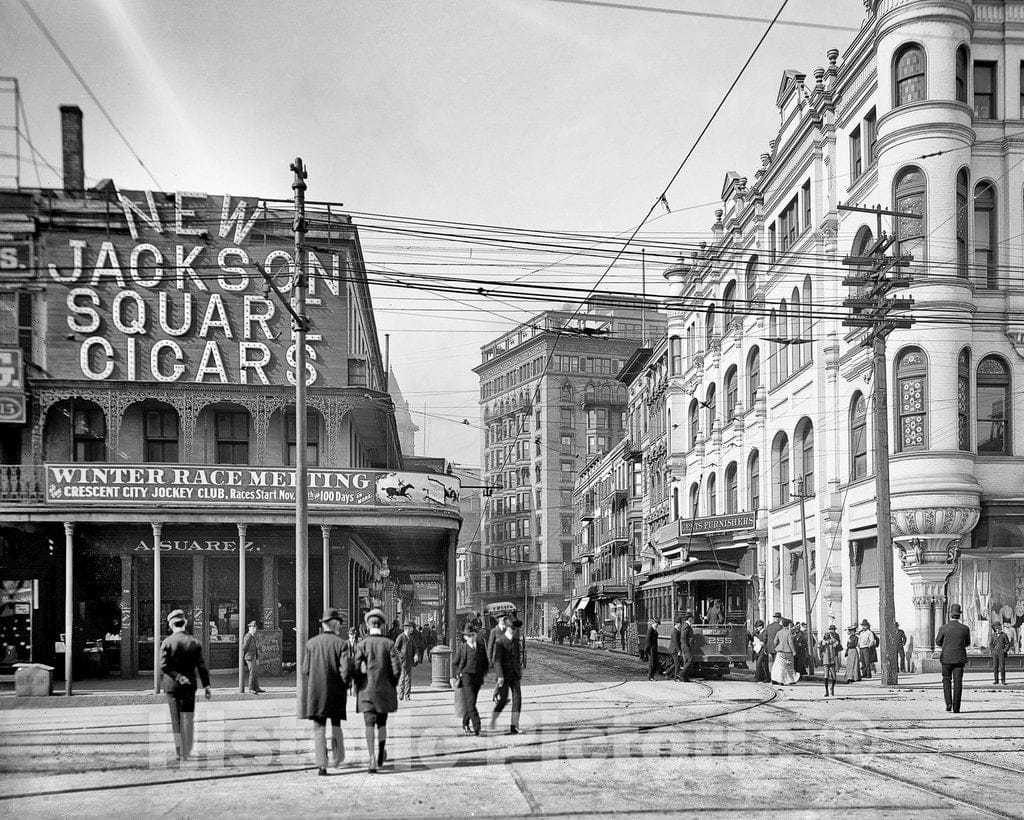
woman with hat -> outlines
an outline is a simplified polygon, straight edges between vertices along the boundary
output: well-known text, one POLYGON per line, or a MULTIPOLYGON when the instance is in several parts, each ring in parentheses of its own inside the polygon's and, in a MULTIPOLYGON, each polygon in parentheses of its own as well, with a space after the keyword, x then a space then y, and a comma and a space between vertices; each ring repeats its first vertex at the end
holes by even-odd
POLYGON ((845 659, 845 679, 847 684, 861 680, 860 667, 860 660, 857 631, 856 626, 851 626, 847 628, 847 637, 845 659))
POLYGON ((788 619, 782 619, 782 628, 777 632, 775 640, 775 648, 776 656, 771 672, 771 679, 782 685, 794 684, 800 680, 800 674, 795 671, 794 664, 795 647, 793 642, 792 621, 788 619))
POLYGON ((175 609, 166 617, 173 633, 162 642, 160 649, 162 678, 162 685, 167 697, 177 758, 180 762, 187 760, 191 752, 194 738, 194 716, 197 685, 196 680, 197 671, 205 691, 205 696, 208 701, 212 695, 208 670, 203 659, 201 642, 185 632, 187 619, 183 610, 175 609))
POLYGON ((403 623, 403 630, 395 640, 395 651, 400 659, 401 669, 398 685, 398 700, 411 700, 412 669, 418 660, 418 649, 414 633, 415 623, 410 620, 403 623))
POLYGON ((341 635, 343 616, 337 608, 327 608, 321 618, 322 632, 307 641, 303 661, 303 669, 307 683, 304 718, 313 721, 314 748, 318 775, 327 775, 327 754, 326 725, 329 720, 332 727, 332 765, 338 769, 345 761, 344 740, 340 722, 346 718, 347 684, 352 672, 352 659, 350 645, 341 635))
POLYGON ((354 661, 357 689, 356 703, 357 711, 363 714, 369 758, 369 772, 374 773, 386 761, 387 715, 398 710, 397 685, 401 669, 400 659, 394 649, 394 642, 384 636, 385 617, 381 609, 370 609, 364 618, 369 633, 356 647, 354 661), (376 755, 375 750, 375 729, 376 733, 376 755))

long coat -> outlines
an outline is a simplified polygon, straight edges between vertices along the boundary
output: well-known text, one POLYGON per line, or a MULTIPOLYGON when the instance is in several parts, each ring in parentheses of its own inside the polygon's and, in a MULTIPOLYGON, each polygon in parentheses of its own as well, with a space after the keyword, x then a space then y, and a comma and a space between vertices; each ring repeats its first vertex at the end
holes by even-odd
POLYGON ((303 671, 307 677, 305 718, 317 720, 341 720, 346 718, 346 704, 348 681, 352 672, 351 650, 348 641, 331 632, 322 632, 307 641, 303 663, 303 671))
POLYGON ((507 681, 521 680, 522 672, 519 646, 517 641, 512 640, 503 635, 494 642, 493 657, 496 675, 507 681))
POLYGON ((681 632, 678 625, 673 625, 669 641, 669 648, 668 650, 670 655, 675 655, 679 653, 681 649, 681 632))
POLYGON ((394 648, 396 653, 399 657, 403 666, 410 667, 414 666, 415 658, 419 651, 416 639, 416 633, 406 634, 404 631, 396 638, 394 648))
POLYGON ((941 646, 940 663, 949 664, 966 663, 967 659, 966 649, 971 640, 970 629, 957 620, 951 620, 941 627, 936 637, 936 644, 941 646))
POLYGON ((475 645, 475 669, 468 673, 467 666, 471 665, 471 654, 472 650, 466 642, 462 642, 457 646, 452 659, 452 677, 456 679, 456 688, 462 687, 462 674, 466 671, 478 686, 482 685, 485 678, 488 666, 488 658, 486 646, 479 639, 475 645))
POLYGON ((394 648, 394 642, 384 636, 371 634, 357 645, 353 660, 357 684, 356 708, 358 712, 388 713, 397 711, 398 703, 396 686, 401 672, 401 662, 394 648))
POLYGON ((190 634, 183 632, 176 632, 164 639, 160 648, 161 657, 162 687, 165 692, 174 692, 180 687, 197 688, 196 672, 204 687, 210 685, 209 673, 202 654, 202 644, 190 634), (188 680, 184 683, 179 683, 178 676, 185 676, 188 680))

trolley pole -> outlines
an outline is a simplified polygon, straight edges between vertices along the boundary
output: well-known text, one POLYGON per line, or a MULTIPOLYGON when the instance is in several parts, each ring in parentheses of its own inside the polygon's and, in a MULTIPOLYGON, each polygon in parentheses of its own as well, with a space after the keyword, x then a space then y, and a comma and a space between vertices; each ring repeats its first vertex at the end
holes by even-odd
POLYGON ((844 300, 844 306, 851 308, 851 316, 843 322, 843 326, 867 328, 868 332, 861 343, 872 350, 872 422, 874 426, 874 459, 877 512, 877 540, 879 560, 880 638, 881 686, 892 686, 898 683, 898 650, 895 638, 894 567, 892 549, 888 427, 889 423, 886 352, 886 339, 894 329, 912 327, 913 320, 903 315, 899 319, 889 315, 894 311, 905 311, 913 305, 913 298, 886 298, 893 289, 909 287, 910 277, 897 274, 895 278, 889 278, 890 271, 907 266, 913 257, 899 253, 898 236, 887 236, 882 230, 882 215, 901 220, 922 220, 922 215, 883 209, 880 205, 873 208, 839 205, 839 210, 875 214, 877 230, 875 242, 863 257, 845 258, 842 263, 860 268, 854 275, 844 278, 842 285, 857 289, 856 296, 844 300), (885 256, 885 252, 896 243, 897 256, 885 256))
POLYGON ((811 617, 812 610, 810 576, 810 551, 807 536, 805 510, 805 500, 811 496, 807 494, 803 478, 796 478, 797 493, 800 503, 800 516, 803 570, 803 585, 805 620, 807 631, 808 651, 812 651, 813 643, 813 633, 811 617))
POLYGON ((307 172, 300 157, 289 166, 293 173, 294 211, 294 271, 292 289, 295 317, 293 321, 295 345, 295 562, 296 696, 296 715, 302 717, 305 713, 306 681, 302 662, 308 635, 308 535, 306 425, 306 335, 309 325, 306 309, 307 272, 301 259, 306 230, 305 211, 305 197, 307 172))

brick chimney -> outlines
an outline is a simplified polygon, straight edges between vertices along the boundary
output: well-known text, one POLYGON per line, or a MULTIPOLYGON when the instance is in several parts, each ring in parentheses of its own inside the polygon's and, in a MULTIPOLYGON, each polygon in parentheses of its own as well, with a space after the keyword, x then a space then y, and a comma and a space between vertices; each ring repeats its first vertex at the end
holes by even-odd
POLYGON ((80 196, 84 195, 85 186, 84 163, 83 124, 82 110, 76 105, 60 105, 62 136, 64 191, 70 194, 80 196))

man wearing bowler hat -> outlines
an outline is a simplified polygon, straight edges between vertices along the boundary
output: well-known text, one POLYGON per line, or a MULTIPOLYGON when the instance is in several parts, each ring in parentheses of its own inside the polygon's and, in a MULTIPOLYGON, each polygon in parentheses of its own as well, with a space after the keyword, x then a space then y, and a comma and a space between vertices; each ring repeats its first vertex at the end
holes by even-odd
POLYGON ((398 700, 411 700, 412 671, 414 666, 418 661, 419 652, 414 631, 415 625, 413 621, 408 620, 403 623, 403 630, 395 640, 395 652, 401 661, 401 671, 398 686, 398 700))
POLYGON ((452 676, 455 681, 455 686, 461 696, 462 714, 462 728, 465 733, 480 734, 481 721, 476 705, 478 693, 484 681, 489 664, 487 649, 483 642, 479 640, 477 630, 471 623, 466 623, 463 632, 465 640, 458 645, 452 658, 452 676))
POLYGON ((190 634, 186 633, 187 619, 183 610, 175 608, 166 618, 173 632, 160 645, 162 685, 167 697, 176 752, 178 761, 186 761, 191 753, 194 737, 194 716, 197 685, 196 672, 202 683, 207 701, 212 697, 209 674, 202 655, 202 644, 190 634))
POLYGON ((331 722, 332 765, 338 769, 345 761, 344 739, 340 721, 346 719, 346 705, 348 682, 352 675, 353 660, 349 643, 341 635, 343 616, 340 610, 328 607, 321 618, 322 632, 307 641, 303 661, 303 671, 306 676, 307 686, 304 717, 313 722, 314 749, 318 775, 327 775, 327 754, 326 723, 331 722))
POLYGON ((243 659, 248 671, 248 688, 251 693, 258 694, 266 692, 259 686, 258 677, 258 666, 257 623, 254 619, 248 623, 248 630, 243 641, 243 659))
POLYGON ((943 692, 947 711, 957 713, 961 712, 961 702, 964 667, 967 661, 967 647, 971 640, 969 628, 959 621, 963 610, 959 604, 952 604, 949 610, 949 621, 940 628, 935 643, 941 647, 940 660, 942 671, 943 692))

